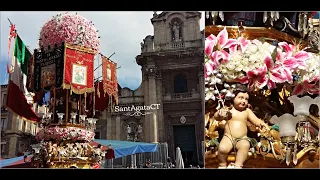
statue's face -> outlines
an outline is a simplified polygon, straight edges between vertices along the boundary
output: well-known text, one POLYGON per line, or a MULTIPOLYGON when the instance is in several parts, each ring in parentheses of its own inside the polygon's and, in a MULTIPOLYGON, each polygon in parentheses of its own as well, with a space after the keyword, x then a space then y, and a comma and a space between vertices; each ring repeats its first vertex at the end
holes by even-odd
POLYGON ((249 97, 248 93, 239 92, 235 98, 234 99, 234 107, 236 107, 238 109, 243 109, 247 108, 248 104, 248 101, 249 97))

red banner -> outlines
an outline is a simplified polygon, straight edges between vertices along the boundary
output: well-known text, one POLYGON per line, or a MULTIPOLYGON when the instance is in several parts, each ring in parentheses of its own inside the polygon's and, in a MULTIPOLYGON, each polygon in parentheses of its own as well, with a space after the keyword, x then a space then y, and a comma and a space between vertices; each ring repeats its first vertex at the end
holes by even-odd
POLYGON ((103 86, 104 94, 106 94, 106 92, 109 96, 113 96, 115 99, 117 105, 118 103, 118 84, 116 71, 117 65, 118 64, 110 60, 106 57, 102 55, 101 54, 102 62, 102 70, 103 86))
POLYGON ((66 44, 65 54, 64 69, 64 73, 63 88, 66 89, 71 89, 71 91, 77 94, 79 94, 90 93, 94 91, 94 54, 95 52, 93 50, 82 47, 66 44))

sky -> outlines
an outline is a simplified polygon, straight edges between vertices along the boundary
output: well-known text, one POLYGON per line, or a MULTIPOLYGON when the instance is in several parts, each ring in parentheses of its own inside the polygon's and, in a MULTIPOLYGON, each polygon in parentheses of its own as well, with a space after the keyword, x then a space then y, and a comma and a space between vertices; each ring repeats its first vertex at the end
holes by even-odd
MULTIPOLYGON (((133 90, 139 87, 141 83, 141 67, 136 64, 135 57, 141 53, 141 48, 140 44, 147 35, 153 35, 153 27, 150 20, 153 14, 153 11, 133 12, 128 11, 118 12, 93 12, 79 11, 78 14, 86 18, 94 23, 95 27, 99 32, 101 42, 100 51, 102 54, 108 57, 114 53, 115 53, 110 59, 118 64, 119 69, 117 71, 118 82, 121 87, 127 87, 133 90)), ((24 43, 29 46, 31 50, 38 48, 38 41, 41 28, 45 23, 48 20, 57 14, 63 12, 53 11, 29 12, 18 11, 8 12, 0 12, 1 23, 0 26, 0 54, 0 84, 7 84, 8 80, 8 76, 6 73, 6 65, 8 61, 8 40, 10 25, 8 18, 16 25, 16 29, 24 43)), ((201 29, 202 31, 204 28, 204 12, 202 12, 202 17, 200 21, 201 29)), ((95 77, 98 77, 98 71, 95 72, 95 77)), ((99 76, 101 76, 101 68, 99 68, 99 76)), ((98 64, 96 58, 95 63, 95 68, 98 64)), ((13 48, 14 41, 12 42, 11 51, 13 48)), ((72 14, 77 12, 68 12, 72 14)))

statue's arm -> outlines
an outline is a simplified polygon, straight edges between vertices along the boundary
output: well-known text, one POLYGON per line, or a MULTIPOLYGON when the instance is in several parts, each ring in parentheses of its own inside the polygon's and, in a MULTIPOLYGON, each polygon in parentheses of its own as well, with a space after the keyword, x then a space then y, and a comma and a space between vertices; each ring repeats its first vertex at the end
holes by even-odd
POLYGON ((263 126, 268 127, 263 120, 259 119, 252 111, 252 110, 248 108, 247 110, 248 114, 248 120, 253 124, 258 127, 262 128, 263 126))
POLYGON ((220 116, 219 111, 218 109, 214 114, 214 119, 215 119, 219 121, 223 120, 223 118, 224 117, 220 116))
POLYGON ((226 120, 230 120, 232 117, 232 113, 230 112, 230 108, 226 107, 228 108, 222 108, 218 110, 214 113, 214 119, 216 119, 218 121, 226 120))

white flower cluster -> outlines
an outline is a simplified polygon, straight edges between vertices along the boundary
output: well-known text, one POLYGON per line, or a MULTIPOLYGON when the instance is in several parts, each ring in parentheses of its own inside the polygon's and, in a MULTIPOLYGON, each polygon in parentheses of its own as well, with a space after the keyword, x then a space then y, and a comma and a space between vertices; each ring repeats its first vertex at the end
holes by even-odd
POLYGON ((297 75, 298 75, 297 81, 298 83, 302 83, 305 80, 311 81, 314 80, 315 77, 320 75, 320 55, 318 54, 313 53, 309 53, 309 57, 306 61, 306 70, 298 69, 293 73, 297 75))
POLYGON ((224 63, 217 67, 218 70, 221 71, 224 76, 224 78, 227 82, 231 82, 238 78, 245 76, 245 72, 246 73, 250 70, 256 69, 263 66, 264 64, 264 60, 265 56, 269 53, 270 55, 276 47, 267 42, 263 43, 259 42, 261 41, 255 40, 250 44, 249 44, 244 53, 243 53, 239 50, 231 54, 231 58, 228 62, 224 63))
POLYGON ((206 85, 205 92, 205 101, 211 100, 215 101, 217 99, 229 99, 234 97, 233 90, 236 86, 237 85, 230 85, 226 83, 223 83, 222 79, 223 77, 223 75, 217 71, 215 70, 211 72, 213 73, 211 74, 209 74, 208 78, 205 79, 205 87, 206 85), (220 92, 217 86, 217 84, 223 85, 224 89, 223 88, 220 92))

